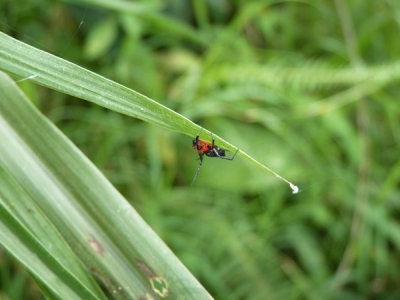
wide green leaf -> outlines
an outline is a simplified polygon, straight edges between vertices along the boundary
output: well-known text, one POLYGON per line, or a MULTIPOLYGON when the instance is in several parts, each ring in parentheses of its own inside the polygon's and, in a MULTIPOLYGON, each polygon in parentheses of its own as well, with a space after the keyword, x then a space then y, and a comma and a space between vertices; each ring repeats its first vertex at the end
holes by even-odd
POLYGON ((23 264, 25 265, 38 282, 46 287, 46 292, 51 298, 70 299, 106 299, 98 287, 94 284, 93 279, 89 274, 85 274, 78 259, 54 227, 17 182, 14 180, 6 170, 0 168, 0 243, 23 264))
POLYGON ((210 299, 209 295, 190 273, 128 203, 86 157, 50 122, 44 117, 16 87, 8 76, 1 72, 0 77, 0 135, 2 139, 0 146, 0 187, 1 243, 27 266, 41 285, 45 285, 47 293, 54 291, 52 296, 62 299, 105 299, 101 292, 81 266, 66 254, 72 255, 70 248, 80 258, 80 263, 96 277, 116 299, 148 299, 169 296, 173 299, 210 299), (63 291, 57 294, 59 287, 63 291))

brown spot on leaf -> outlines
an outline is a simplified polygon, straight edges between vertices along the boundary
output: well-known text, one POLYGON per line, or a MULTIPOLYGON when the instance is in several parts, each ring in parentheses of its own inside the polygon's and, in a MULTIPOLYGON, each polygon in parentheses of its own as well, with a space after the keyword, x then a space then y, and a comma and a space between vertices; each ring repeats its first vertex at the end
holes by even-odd
POLYGON ((138 266, 141 270, 146 276, 146 277, 150 278, 154 276, 155 276, 154 272, 152 271, 150 267, 146 265, 147 264, 142 261, 138 261, 137 264, 138 266))
POLYGON ((103 256, 104 252, 104 250, 100 243, 93 237, 89 239, 88 242, 92 249, 97 253, 102 256, 103 256))
POLYGON ((104 275, 94 268, 91 267, 90 270, 93 274, 97 276, 99 279, 104 285, 105 286, 109 289, 111 289, 111 285, 110 284, 104 275))
POLYGON ((168 282, 163 278, 159 276, 155 276, 151 278, 150 281, 153 291, 161 297, 163 298, 167 296, 168 294, 168 282))
POLYGON ((161 297, 163 298, 167 296, 168 292, 168 282, 162 277, 155 275, 154 271, 144 262, 142 261, 138 261, 137 264, 140 269, 149 280, 153 291, 161 297))

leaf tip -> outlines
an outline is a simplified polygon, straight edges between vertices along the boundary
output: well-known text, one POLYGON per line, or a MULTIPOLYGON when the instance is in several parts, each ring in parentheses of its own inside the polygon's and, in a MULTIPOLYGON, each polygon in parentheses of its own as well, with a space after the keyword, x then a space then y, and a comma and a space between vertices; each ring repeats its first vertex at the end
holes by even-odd
POLYGON ((296 194, 300 191, 299 190, 298 186, 295 185, 291 183, 289 184, 291 189, 292 189, 292 193, 295 194, 296 194))

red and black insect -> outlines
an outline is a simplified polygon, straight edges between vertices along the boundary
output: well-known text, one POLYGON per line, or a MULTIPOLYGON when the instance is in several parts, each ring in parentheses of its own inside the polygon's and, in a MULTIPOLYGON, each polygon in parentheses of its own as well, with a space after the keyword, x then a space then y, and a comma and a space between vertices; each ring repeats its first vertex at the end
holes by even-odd
POLYGON ((202 140, 199 140, 199 137, 202 131, 202 129, 200 129, 200 131, 196 137, 193 141, 193 147, 199 155, 200 159, 200 163, 197 169, 193 180, 191 185, 193 185, 198 175, 201 166, 203 162, 203 156, 205 155, 209 157, 217 157, 223 159, 229 160, 233 160, 235 157, 239 149, 238 148, 232 157, 226 157, 226 151, 229 151, 228 150, 221 148, 215 145, 214 140, 213 134, 211 132, 212 142, 212 143, 207 142, 202 140))

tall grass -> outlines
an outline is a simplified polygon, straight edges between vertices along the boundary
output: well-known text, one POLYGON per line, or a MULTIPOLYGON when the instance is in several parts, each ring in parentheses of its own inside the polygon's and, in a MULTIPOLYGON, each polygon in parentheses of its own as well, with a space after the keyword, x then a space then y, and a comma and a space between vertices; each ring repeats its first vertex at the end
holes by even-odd
MULTIPOLYGON (((100 1, 84 1, 65 4, 43 0, 25 2, 17 6, 11 0, 0 3, 1 30, 18 39, 84 66, 154 99, 228 140, 297 183, 302 191, 296 196, 278 181, 239 158, 232 162, 207 159, 194 186, 189 187, 197 165, 190 138, 82 102, 60 93, 37 86, 28 79, 19 84, 40 110, 48 117, 83 151, 130 202, 213 296, 218 299, 317 299, 326 298, 349 299, 372 298, 385 299, 398 297, 400 226, 398 219, 400 166, 399 153, 400 132, 398 95, 400 45, 398 41, 400 4, 395 1, 312 1, 306 2, 278 1, 137 1, 138 11, 106 6, 100 1)), ((2 268, 2 294, 15 299, 25 299, 33 288, 21 267, 6 255, 2 255, 2 264, 12 268, 2 268), (26 291, 17 293, 25 285, 26 291)))

